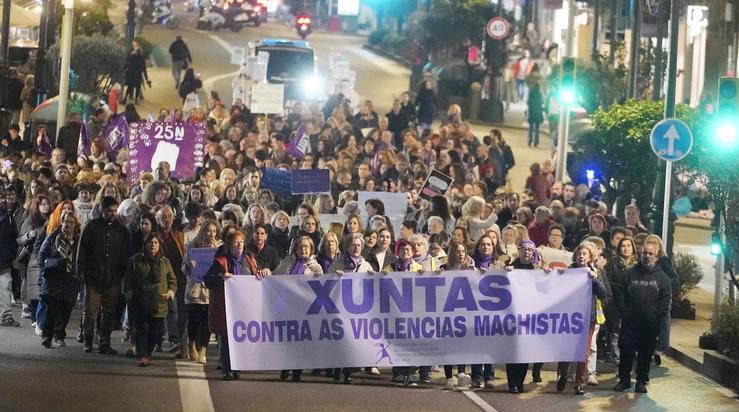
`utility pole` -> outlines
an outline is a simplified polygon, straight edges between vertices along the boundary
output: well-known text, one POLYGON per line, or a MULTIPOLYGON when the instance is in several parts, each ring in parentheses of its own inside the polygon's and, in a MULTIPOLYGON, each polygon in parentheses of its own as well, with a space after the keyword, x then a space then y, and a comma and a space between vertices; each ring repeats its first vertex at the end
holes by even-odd
POLYGON ((0 50, 1 54, 0 56, 1 64, 4 68, 9 66, 9 46, 10 24, 11 0, 4 0, 3 5, 2 33, 2 37, 0 45, 0 50))
POLYGON ((641 0, 631 0, 632 8, 631 12, 632 20, 632 26, 631 34, 629 66, 630 66, 629 75, 629 97, 635 98, 639 96, 638 88, 639 51, 641 34, 641 21, 642 17, 641 10, 641 0))
POLYGON ((611 3, 610 26, 611 39, 609 51, 609 63, 612 67, 615 63, 616 48, 619 43, 617 29, 618 31, 618 18, 620 11, 620 0, 612 0, 611 3))
MULTIPOLYGON (((555 180, 565 182, 567 156, 567 151, 570 123, 570 109, 569 105, 560 105, 558 130, 557 131, 557 144, 555 180)), ((568 26, 566 34, 565 45, 566 46, 564 56, 569 57, 574 56, 574 21, 576 9, 576 5, 574 0, 568 0, 568 26)))
POLYGON ((664 38, 667 24, 666 13, 670 12, 660 3, 658 7, 657 22, 656 56, 654 67, 654 76, 652 96, 652 100, 659 100, 661 96, 661 89, 664 81, 663 72, 663 38, 664 38))
POLYGON ((57 132, 65 123, 67 112, 67 108, 69 93, 69 76, 73 35, 74 17, 74 12, 75 0, 64 0, 64 6, 65 10, 64 14, 61 41, 61 63, 58 101, 57 124, 57 132))
POLYGON ((46 54, 51 45, 55 42, 57 29, 57 2, 52 0, 43 0, 40 4, 42 9, 40 19, 38 46, 35 65, 34 107, 45 100, 49 93, 49 88, 53 83, 50 78, 50 72, 47 66, 46 54))
POLYGON ((601 0, 594 0, 593 11, 593 22, 592 45, 591 58, 593 62, 598 62, 600 54, 599 45, 600 34, 599 31, 599 26, 601 14, 601 0))
MULTIPOLYGON (((653 189, 652 200, 652 213, 650 219, 650 231, 655 234, 660 232, 668 255, 672 255, 672 233, 669 226, 671 195, 670 185, 665 185, 667 178, 672 178, 672 162, 665 162, 660 160, 658 168, 659 172, 653 189)), ((675 118, 676 79, 677 71, 678 37, 679 25, 682 0, 670 0, 670 49, 668 58, 667 85, 664 112, 664 119, 675 118)))

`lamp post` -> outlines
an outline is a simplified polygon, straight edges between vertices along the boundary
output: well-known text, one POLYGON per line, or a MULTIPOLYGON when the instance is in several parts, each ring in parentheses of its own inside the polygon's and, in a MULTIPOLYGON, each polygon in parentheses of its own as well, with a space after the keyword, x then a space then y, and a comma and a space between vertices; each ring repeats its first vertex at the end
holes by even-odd
POLYGON ((59 102, 57 117, 57 131, 64 125, 67 114, 67 107, 69 91, 69 77, 74 18, 74 10, 75 0, 64 0, 64 6, 65 10, 63 19, 63 23, 61 39, 61 60, 58 104, 59 102))
POLYGON ((128 3, 127 17, 126 30, 126 43, 129 47, 133 41, 135 37, 136 19, 136 0, 129 0, 128 3))
POLYGON ((0 57, 3 66, 9 66, 9 45, 10 23, 10 12, 11 4, 10 0, 5 0, 3 4, 2 34, 2 37, 0 45, 0 51, 2 55, 0 57))

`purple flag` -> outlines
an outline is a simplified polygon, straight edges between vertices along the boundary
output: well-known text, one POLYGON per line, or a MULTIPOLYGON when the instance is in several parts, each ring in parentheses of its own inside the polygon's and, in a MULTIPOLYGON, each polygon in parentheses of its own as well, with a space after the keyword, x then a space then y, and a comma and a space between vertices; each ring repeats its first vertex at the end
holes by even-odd
POLYGON ((119 151, 128 145, 128 137, 129 133, 128 124, 124 116, 122 114, 113 118, 103 130, 100 135, 100 139, 102 142, 108 156, 109 160, 114 161, 119 151))
POLYGON ((85 118, 81 125, 80 133, 78 143, 77 155, 78 157, 82 156, 86 156, 90 154, 89 149, 90 145, 90 141, 87 126, 87 122, 85 118))
POLYGON ((288 153, 292 156, 299 160, 303 158, 311 150, 310 143, 310 137, 308 133, 304 123, 301 123, 295 133, 288 146, 288 153))

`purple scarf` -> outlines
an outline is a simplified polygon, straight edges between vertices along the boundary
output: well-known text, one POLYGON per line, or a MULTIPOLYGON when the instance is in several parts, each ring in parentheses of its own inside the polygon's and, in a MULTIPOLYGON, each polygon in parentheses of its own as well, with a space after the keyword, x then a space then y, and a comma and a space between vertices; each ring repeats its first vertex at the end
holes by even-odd
MULTIPOLYGON (((484 257, 480 256, 476 256, 474 259, 475 262, 479 267, 487 270, 490 266, 495 260, 494 256, 490 256, 484 257)), ((464 262, 460 262, 461 265, 464 262)))
POLYGON ((296 259, 295 262, 288 272, 289 275, 304 275, 305 271, 305 265, 307 262, 307 258, 305 259, 296 259))
POLYGON ((336 260, 336 255, 332 258, 324 254, 321 258, 321 263, 320 261, 321 266, 324 271, 324 273, 328 273, 328 270, 332 263, 336 260))
POLYGON ((413 260, 412 257, 410 260, 404 261, 398 258, 395 264, 395 268, 394 268, 396 271, 405 272, 409 271, 413 260))
POLYGON ((358 258, 355 258, 351 256, 348 256, 344 258, 344 270, 347 271, 356 271, 360 264, 364 261, 363 257, 359 256, 358 258))
POLYGON ((240 256, 234 257, 229 256, 229 260, 232 265, 232 273, 234 276, 238 276, 243 275, 243 271, 241 265, 241 260, 240 256))

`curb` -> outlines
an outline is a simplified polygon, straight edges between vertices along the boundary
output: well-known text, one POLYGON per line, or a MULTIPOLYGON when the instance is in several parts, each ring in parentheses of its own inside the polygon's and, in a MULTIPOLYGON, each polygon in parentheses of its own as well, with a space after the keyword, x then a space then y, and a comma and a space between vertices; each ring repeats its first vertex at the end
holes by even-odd
POLYGON ((703 350, 703 360, 702 362, 687 355, 677 348, 670 346, 667 352, 667 355, 682 365, 703 376, 719 384, 739 393, 739 364, 720 354, 709 351, 703 350))

